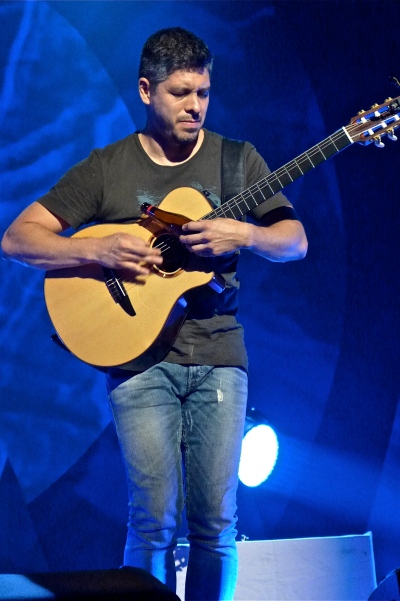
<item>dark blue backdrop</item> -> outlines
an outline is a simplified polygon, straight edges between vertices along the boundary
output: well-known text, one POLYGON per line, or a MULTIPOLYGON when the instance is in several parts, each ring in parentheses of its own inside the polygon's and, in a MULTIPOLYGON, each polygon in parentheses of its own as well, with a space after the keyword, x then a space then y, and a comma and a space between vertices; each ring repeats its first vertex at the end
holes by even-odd
MULTIPOLYGON (((384 150, 354 146, 286 190, 306 225, 310 246, 307 258, 298 264, 271 264, 243 252, 241 318, 245 326, 251 366, 250 404, 263 412, 277 429, 281 447, 277 467, 265 485, 256 489, 239 488, 239 533, 254 539, 324 536, 373 532, 378 579, 400 564, 399 467, 399 259, 398 255, 400 146, 388 141, 384 150)), ((141 126, 144 114, 136 93, 138 58, 142 44, 150 33, 164 26, 182 25, 206 39, 216 56, 208 129, 253 142, 274 170, 347 123, 360 110, 399 93, 388 81, 389 74, 400 77, 398 34, 399 3, 384 1, 199 2, 186 0, 173 2, 0 2, 1 63, 0 132, 0 234, 27 204, 46 191, 72 164, 85 157, 92 148, 111 142, 141 126)), ((42 299, 43 274, 2 261, 0 390, 0 571, 96 569, 120 565, 127 518, 125 481, 101 375, 59 350, 49 340, 52 329, 42 299)))

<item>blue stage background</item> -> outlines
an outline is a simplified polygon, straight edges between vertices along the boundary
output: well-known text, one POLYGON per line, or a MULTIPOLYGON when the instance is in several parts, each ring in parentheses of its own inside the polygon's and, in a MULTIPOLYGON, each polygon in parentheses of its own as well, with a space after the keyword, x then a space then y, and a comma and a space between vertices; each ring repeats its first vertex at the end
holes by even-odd
MULTIPOLYGON (((373 531, 378 580, 400 565, 399 532, 400 526, 399 301, 399 184, 400 145, 387 141, 385 149, 355 146, 290 186, 286 191, 306 226, 310 244, 307 258, 300 263, 272 264, 243 252, 241 269, 242 291, 241 319, 245 326, 250 360, 250 405, 262 411, 279 433, 280 453, 276 469, 263 487, 252 489, 239 485, 239 534, 254 539, 347 535, 373 531)), ((0 98, 0 235, 23 208, 49 189, 68 168, 96 148, 128 134, 143 124, 144 114, 136 93, 139 52, 147 36, 160 27, 181 25, 205 38, 216 57, 207 127, 227 136, 252 141, 274 170, 347 123, 360 110, 400 93, 389 81, 390 74, 400 78, 398 30, 399 3, 382 1, 197 2, 183 1, 0 2, 1 63, 0 98)), ((115 568, 121 564, 127 517, 125 479, 101 374, 57 349, 49 338, 53 331, 43 301, 43 273, 1 261, 0 338, 0 572, 115 568)))

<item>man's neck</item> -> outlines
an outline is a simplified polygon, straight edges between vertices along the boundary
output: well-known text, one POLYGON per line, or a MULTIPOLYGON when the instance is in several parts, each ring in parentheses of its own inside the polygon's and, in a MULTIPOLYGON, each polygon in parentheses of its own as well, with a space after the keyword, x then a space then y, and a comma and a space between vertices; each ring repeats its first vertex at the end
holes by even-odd
POLYGON ((155 164, 173 166, 186 162, 196 154, 200 148, 204 139, 204 131, 200 130, 197 140, 192 143, 182 144, 167 144, 162 140, 157 138, 154 134, 150 133, 145 129, 141 132, 139 132, 138 136, 143 149, 155 164))

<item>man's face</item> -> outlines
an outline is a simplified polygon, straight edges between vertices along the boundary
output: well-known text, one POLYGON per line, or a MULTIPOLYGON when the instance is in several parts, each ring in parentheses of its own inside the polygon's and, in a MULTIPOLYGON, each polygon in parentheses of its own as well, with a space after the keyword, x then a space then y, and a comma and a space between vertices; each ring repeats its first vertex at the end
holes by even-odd
POLYGON ((210 78, 209 73, 207 69, 202 72, 179 70, 174 72, 163 82, 157 85, 151 92, 148 86, 144 99, 143 85, 141 89, 142 100, 149 106, 148 117, 148 124, 153 132, 174 144, 185 144, 195 142, 204 123, 209 102, 210 78))

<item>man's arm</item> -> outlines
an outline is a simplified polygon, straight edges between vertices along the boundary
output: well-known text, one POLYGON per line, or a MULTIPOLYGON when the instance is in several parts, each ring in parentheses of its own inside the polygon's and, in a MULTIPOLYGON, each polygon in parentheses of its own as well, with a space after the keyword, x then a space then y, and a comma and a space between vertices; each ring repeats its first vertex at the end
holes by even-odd
POLYGON ((303 226, 298 220, 286 219, 267 226, 262 224, 258 225, 223 218, 210 221, 206 220, 188 223, 183 226, 183 234, 180 239, 192 253, 207 257, 219 256, 233 252, 239 249, 247 249, 263 257, 276 262, 282 262, 301 259, 306 255, 308 246, 306 235, 303 226))
POLYGON ((73 267, 94 262, 110 268, 125 268, 137 275, 147 275, 149 271, 147 264, 154 264, 161 265, 162 259, 159 249, 150 248, 149 243, 137 237, 124 233, 117 233, 101 238, 69 238, 58 235, 70 227, 66 221, 51 212, 39 203, 35 202, 21 213, 5 232, 1 245, 5 257, 39 269, 49 270, 58 268, 73 267))

